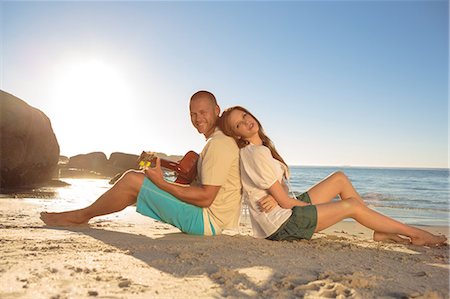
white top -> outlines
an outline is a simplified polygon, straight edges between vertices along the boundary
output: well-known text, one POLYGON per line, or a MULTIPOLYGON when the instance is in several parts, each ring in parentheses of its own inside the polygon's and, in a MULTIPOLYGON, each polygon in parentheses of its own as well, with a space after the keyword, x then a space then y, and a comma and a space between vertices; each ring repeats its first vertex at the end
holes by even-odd
POLYGON ((268 195, 268 190, 277 180, 281 183, 283 178, 283 174, 287 171, 286 167, 280 162, 272 157, 270 150, 266 146, 250 144, 240 150, 240 163, 241 177, 243 192, 243 198, 249 208, 254 237, 265 238, 273 234, 292 214, 292 209, 284 209, 278 206, 268 213, 262 212, 258 209, 257 201, 262 198, 268 195))

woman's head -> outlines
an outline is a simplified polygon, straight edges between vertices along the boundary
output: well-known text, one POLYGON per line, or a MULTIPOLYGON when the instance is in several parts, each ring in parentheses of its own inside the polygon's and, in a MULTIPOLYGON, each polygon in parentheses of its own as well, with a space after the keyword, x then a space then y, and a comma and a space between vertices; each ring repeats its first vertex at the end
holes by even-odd
POLYGON ((260 122, 250 111, 240 106, 236 106, 228 108, 224 111, 219 119, 218 124, 219 127, 225 135, 232 137, 236 142, 239 148, 242 148, 246 146, 251 142, 252 144, 256 140, 260 140, 262 144, 270 149, 273 158, 277 159, 287 167, 287 165, 276 150, 274 145, 270 138, 266 135, 260 122))
POLYGON ((221 130, 227 135, 235 139, 236 143, 238 144, 239 148, 245 147, 247 145, 253 140, 260 138, 260 133, 262 129, 260 122, 246 109, 240 106, 235 106, 225 110, 222 114, 220 118, 218 123, 221 130))

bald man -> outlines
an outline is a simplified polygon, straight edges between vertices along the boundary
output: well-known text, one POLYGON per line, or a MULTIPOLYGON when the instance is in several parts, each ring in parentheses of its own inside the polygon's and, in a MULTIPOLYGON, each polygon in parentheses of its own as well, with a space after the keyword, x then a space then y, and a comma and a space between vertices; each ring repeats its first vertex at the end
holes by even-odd
POLYGON ((200 134, 204 135, 207 141, 201 153, 197 166, 197 184, 186 186, 180 185, 164 180, 158 159, 155 167, 142 171, 129 170, 116 182, 114 186, 102 195, 91 205, 82 209, 58 213, 41 212, 41 218, 48 226, 69 226, 83 224, 95 217, 120 211, 126 207, 135 204, 137 212, 157 220, 174 225, 185 233, 199 235, 219 235, 223 230, 237 227, 240 214, 241 183, 239 172, 239 150, 234 140, 221 132, 216 125, 220 112, 215 96, 207 91, 198 91, 191 97, 189 105, 191 122, 200 134))

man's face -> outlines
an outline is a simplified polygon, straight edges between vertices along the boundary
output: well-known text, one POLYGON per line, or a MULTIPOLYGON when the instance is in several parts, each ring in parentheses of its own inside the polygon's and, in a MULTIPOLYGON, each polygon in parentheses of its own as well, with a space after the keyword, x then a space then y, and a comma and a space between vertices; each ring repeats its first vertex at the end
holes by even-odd
POLYGON ((192 123, 199 133, 205 135, 206 139, 210 137, 214 131, 216 124, 217 119, 220 112, 219 107, 215 105, 211 100, 205 97, 206 98, 198 98, 190 102, 190 115, 192 123))

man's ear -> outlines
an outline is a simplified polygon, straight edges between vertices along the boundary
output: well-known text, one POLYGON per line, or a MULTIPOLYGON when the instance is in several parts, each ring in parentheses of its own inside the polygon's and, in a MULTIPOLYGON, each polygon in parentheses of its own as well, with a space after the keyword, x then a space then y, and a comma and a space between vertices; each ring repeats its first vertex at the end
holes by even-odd
POLYGON ((216 116, 219 116, 220 114, 220 108, 217 104, 215 107, 216 116))

